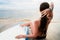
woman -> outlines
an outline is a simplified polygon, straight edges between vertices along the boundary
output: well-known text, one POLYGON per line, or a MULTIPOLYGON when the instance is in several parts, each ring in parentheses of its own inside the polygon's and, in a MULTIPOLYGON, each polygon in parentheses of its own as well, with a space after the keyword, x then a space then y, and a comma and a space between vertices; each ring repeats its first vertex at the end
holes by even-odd
POLYGON ((39 19, 32 22, 31 22, 24 24, 20 25, 23 26, 27 26, 31 28, 31 31, 32 33, 28 35, 19 35, 15 37, 18 38, 18 39, 21 38, 25 38, 29 37, 27 38, 39 39, 46 38, 47 29, 49 24, 51 21, 53 17, 53 11, 52 13, 53 8, 53 4, 52 3, 49 7, 49 4, 46 2, 42 2, 44 3, 41 3, 40 7, 40 11, 42 15, 41 14, 41 18, 39 18, 39 19))

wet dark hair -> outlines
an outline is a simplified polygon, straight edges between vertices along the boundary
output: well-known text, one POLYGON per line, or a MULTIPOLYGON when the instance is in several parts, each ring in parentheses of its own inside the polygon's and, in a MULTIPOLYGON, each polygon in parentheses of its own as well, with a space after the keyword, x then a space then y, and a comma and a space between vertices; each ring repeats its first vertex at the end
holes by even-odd
MULTIPOLYGON (((42 34, 46 35, 47 30, 46 27, 48 19, 46 14, 44 17, 41 17, 40 24, 39 28, 38 29, 42 34)), ((46 2, 42 2, 44 3, 41 3, 40 7, 40 11, 42 11, 48 8, 49 8, 49 4, 46 2)))
POLYGON ((41 3, 40 7, 40 11, 42 11, 48 8, 49 8, 49 4, 46 2, 42 2, 44 3, 41 3))

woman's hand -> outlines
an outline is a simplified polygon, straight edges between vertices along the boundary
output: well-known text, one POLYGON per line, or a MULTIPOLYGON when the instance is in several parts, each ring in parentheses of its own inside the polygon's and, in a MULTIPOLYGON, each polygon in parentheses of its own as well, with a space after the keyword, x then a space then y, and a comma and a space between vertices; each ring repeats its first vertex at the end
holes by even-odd
POLYGON ((47 15, 47 17, 52 15, 52 13, 50 9, 51 8, 49 8, 44 10, 40 13, 42 13, 42 17, 45 17, 43 16, 47 15))
POLYGON ((14 38, 20 39, 21 38, 25 38, 25 35, 19 35, 14 38))
POLYGON ((42 17, 43 17, 49 13, 50 12, 49 9, 46 9, 41 12, 42 13, 42 17))

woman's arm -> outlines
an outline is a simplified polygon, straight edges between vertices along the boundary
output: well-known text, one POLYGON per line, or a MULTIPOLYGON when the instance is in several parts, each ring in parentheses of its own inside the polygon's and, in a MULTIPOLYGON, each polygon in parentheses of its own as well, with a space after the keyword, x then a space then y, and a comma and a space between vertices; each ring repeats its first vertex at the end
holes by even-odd
POLYGON ((15 37, 19 39, 20 38, 27 38, 25 37, 31 38, 35 38, 36 37, 38 32, 38 28, 39 22, 37 21, 36 21, 32 23, 31 21, 30 26, 32 33, 27 35, 19 35, 15 37))
POLYGON ((36 36, 37 35, 30 34, 28 35, 20 35, 16 36, 17 39, 24 38, 35 38, 36 36))
POLYGON ((55 3, 51 2, 50 7, 51 10, 53 10, 54 6, 54 4, 55 3))
POLYGON ((30 22, 27 23, 23 24, 19 25, 21 26, 30 26, 30 22))

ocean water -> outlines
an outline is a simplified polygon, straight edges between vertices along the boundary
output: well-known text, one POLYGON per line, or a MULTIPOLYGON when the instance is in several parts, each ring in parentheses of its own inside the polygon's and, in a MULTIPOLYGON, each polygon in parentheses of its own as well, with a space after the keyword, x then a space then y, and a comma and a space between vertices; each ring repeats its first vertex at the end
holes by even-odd
POLYGON ((1 19, 12 18, 20 18, 31 17, 33 12, 29 11, 30 12, 25 12, 28 10, 24 11, 26 10, 0 10, 0 17, 1 19))

